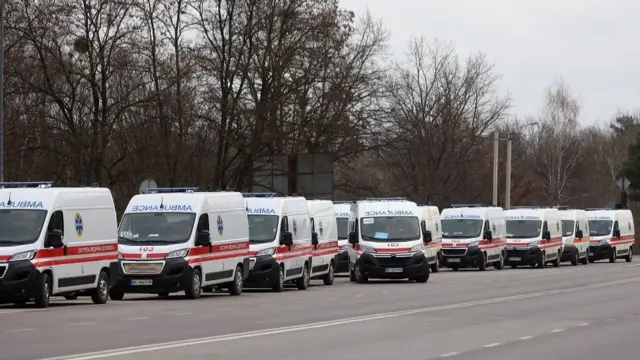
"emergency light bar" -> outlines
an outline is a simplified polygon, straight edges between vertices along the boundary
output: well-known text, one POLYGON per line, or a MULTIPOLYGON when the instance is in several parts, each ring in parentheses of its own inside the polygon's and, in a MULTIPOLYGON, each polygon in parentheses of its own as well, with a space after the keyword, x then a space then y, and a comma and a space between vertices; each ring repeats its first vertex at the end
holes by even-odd
POLYGON ((388 198, 367 198, 364 200, 369 201, 404 201, 408 200, 404 197, 390 197, 388 198))
POLYGON ((147 191, 148 194, 167 193, 191 193, 195 192, 200 188, 196 187, 177 187, 175 188, 149 188, 147 191))
POLYGON ((242 196, 245 197, 275 197, 277 194, 273 192, 265 192, 263 193, 257 192, 253 193, 242 193, 242 196))
POLYGON ((539 209, 542 207, 538 206, 513 206, 509 209, 539 209))
POLYGON ((586 211, 593 211, 610 210, 615 210, 611 208, 587 208, 586 211))
POLYGON ((482 207, 482 205, 480 204, 453 204, 452 203, 451 208, 467 208, 465 207, 471 208, 478 207, 482 207))
POLYGON ((354 204, 354 202, 352 201, 333 201, 333 204, 354 204))
POLYGON ((42 181, 40 182, 0 182, 0 188, 25 188, 30 187, 47 188, 52 186, 54 182, 52 181, 42 181))

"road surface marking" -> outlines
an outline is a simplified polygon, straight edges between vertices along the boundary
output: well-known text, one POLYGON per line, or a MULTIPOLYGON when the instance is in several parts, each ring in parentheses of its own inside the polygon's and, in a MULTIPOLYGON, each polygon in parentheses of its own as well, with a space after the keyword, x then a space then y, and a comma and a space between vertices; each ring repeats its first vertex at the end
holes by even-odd
POLYGON ((335 297, 331 297, 331 298, 326 299, 328 300, 336 300, 339 298, 335 297))
POLYGON ((227 311, 236 310, 236 308, 224 308, 222 309, 218 310, 220 311, 227 311))
POLYGON ((630 265, 625 266, 627 267, 631 267, 640 266, 640 264, 634 264, 630 265))
POLYGON ((584 327, 584 326, 588 326, 591 324, 587 322, 585 323, 580 324, 577 326, 584 327))
POLYGON ((148 317, 132 317, 134 318, 129 318, 126 320, 131 321, 141 320, 148 319, 148 317))
POLYGON ((33 331, 38 329, 32 328, 26 328, 24 329, 20 329, 5 331, 8 333, 24 332, 29 331, 33 331))
POLYGON ((358 294, 354 295, 354 297, 364 297, 364 295, 362 294, 358 294))
POLYGON ((173 316, 179 316, 190 315, 193 313, 189 312, 183 312, 181 313, 177 313, 171 315, 173 316))
POLYGON ((485 345, 483 346, 486 348, 496 347, 501 345, 501 343, 494 343, 485 345))
POLYGON ((554 329, 556 330, 552 330, 551 333, 556 333, 564 331, 564 329, 554 329))
POLYGON ((526 340, 531 339, 534 337, 532 336, 523 336, 525 337, 520 337, 519 340, 526 340))
POLYGON ((259 305, 259 307, 270 307, 274 305, 272 304, 263 304, 259 305))
POLYGON ((71 326, 83 326, 96 324, 96 322, 81 322, 79 323, 73 323, 69 325, 71 326))
POLYGON ((458 352, 450 352, 452 353, 447 353, 440 356, 443 357, 449 357, 461 354, 458 352))
POLYGON ((577 287, 523 294, 455 304, 392 312, 374 314, 363 316, 298 325, 245 332, 231 334, 190 339, 135 346, 64 356, 44 358, 38 360, 90 360, 115 357, 162 350, 200 345, 282 334, 337 326, 405 316, 410 315, 456 309, 528 299, 601 288, 640 281, 640 277, 626 279, 577 287))

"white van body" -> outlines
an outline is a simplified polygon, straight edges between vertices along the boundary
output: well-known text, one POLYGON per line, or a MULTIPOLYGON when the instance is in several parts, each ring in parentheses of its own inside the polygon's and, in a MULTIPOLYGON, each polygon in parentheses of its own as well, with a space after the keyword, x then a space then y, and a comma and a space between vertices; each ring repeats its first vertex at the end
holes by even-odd
POLYGON ((506 235, 505 218, 503 209, 499 207, 485 207, 477 205, 458 205, 453 207, 444 209, 441 214, 442 228, 442 239, 441 260, 442 264, 456 271, 463 267, 478 267, 480 271, 484 271, 488 265, 492 265, 499 270, 503 269, 505 258, 506 235))
POLYGON ((627 209, 588 209, 587 214, 590 240, 589 255, 589 261, 593 262, 597 260, 606 259, 613 263, 619 258, 624 258, 627 262, 631 262, 633 258, 633 249, 635 242, 635 229, 633 217, 631 211, 627 209))
POLYGON ((307 200, 303 197, 275 197, 271 194, 266 195, 259 193, 255 194, 245 194, 245 199, 249 220, 249 232, 251 263, 249 276, 246 281, 248 287, 269 285, 275 293, 283 291, 285 282, 294 281, 300 290, 306 290, 309 285, 313 251, 311 222, 307 200), (287 244, 285 239, 290 239, 291 243, 287 244))
POLYGON ((370 278, 395 279, 408 279, 423 283, 428 281, 430 270, 430 266, 425 255, 425 244, 419 218, 419 210, 416 203, 402 199, 370 199, 356 202, 351 208, 351 217, 349 223, 349 238, 350 278, 352 282, 365 283, 370 278))
POLYGON ((90 294, 94 303, 103 304, 108 300, 108 292, 117 260, 117 221, 113 198, 109 189, 93 187, 51 187, 51 182, 41 183, 0 183, 0 251, 0 303, 10 303, 23 304, 33 299, 38 307, 47 307, 51 296, 59 295, 71 299, 90 294))
POLYGON ((335 260, 338 250, 338 233, 337 222, 333 202, 329 200, 307 200, 311 220, 312 238, 312 243, 313 247, 312 252, 311 271, 310 275, 312 279, 322 279, 325 285, 333 285, 336 262, 335 260))
POLYGON ((555 208, 523 207, 506 210, 505 215, 507 226, 507 256, 506 263, 514 268, 520 265, 538 266, 540 268, 544 268, 548 262, 553 261, 553 267, 559 267, 562 250, 562 230, 559 210, 555 208))
POLYGON ((198 192, 196 188, 164 188, 160 189, 150 189, 148 194, 135 195, 130 201, 122 217, 119 228, 119 256, 118 279, 110 293, 112 299, 121 300, 125 293, 154 293, 165 297, 171 293, 184 291, 189 299, 198 299, 203 291, 212 291, 216 287, 227 287, 231 295, 241 295, 243 282, 248 273, 249 261, 248 221, 242 193, 233 192, 198 192))
POLYGON ((424 228, 429 232, 433 240, 425 246, 425 255, 431 267, 431 272, 439 272, 440 266, 440 252, 442 244, 442 228, 439 210, 437 206, 418 206, 419 210, 421 225, 424 228))
POLYGON ((349 219, 352 202, 334 202, 334 209, 336 214, 338 231, 338 243, 339 249, 336 258, 336 273, 349 273, 349 257, 347 249, 349 245, 348 242, 348 235, 349 219))
POLYGON ((579 262, 585 265, 588 264, 589 236, 589 230, 586 211, 581 209, 560 209, 561 228, 563 239, 562 255, 561 260, 563 262, 569 261, 575 267, 579 262))

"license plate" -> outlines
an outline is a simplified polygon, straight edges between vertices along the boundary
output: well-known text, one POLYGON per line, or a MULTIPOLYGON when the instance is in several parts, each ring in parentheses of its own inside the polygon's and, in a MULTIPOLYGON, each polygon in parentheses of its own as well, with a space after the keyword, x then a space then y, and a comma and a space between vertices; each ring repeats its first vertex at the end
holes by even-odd
POLYGON ((131 286, 149 286, 153 284, 153 280, 149 279, 141 279, 139 280, 131 280, 131 286))
POLYGON ((250 262, 250 270, 253 269, 253 268, 255 264, 255 260, 251 259, 250 262))
POLYGON ((403 272, 403 269, 401 268, 387 268, 386 267, 385 272, 390 273, 399 273, 403 272))
POLYGON ((449 258, 448 257, 447 262, 456 263, 462 262, 461 261, 461 259, 457 258, 449 258))
POLYGON ((521 258, 519 257, 508 257, 508 261, 521 261, 521 258))

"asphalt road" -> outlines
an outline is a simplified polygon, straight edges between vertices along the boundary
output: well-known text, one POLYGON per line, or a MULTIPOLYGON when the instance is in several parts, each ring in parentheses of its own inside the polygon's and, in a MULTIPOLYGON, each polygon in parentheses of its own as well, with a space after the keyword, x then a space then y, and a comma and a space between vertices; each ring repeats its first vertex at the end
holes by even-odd
POLYGON ((81 360, 97 359, 172 360, 179 358, 206 359, 221 357, 226 360, 257 358, 261 360, 315 359, 386 359, 399 356, 416 359, 509 359, 600 360, 608 356, 623 359, 634 359, 640 357, 640 344, 637 339, 640 329, 640 264, 619 262, 542 269, 490 270, 485 272, 444 270, 432 276, 427 284, 399 282, 374 282, 366 285, 352 284, 340 277, 331 288, 319 284, 306 291, 291 290, 278 294, 267 291, 246 291, 239 298, 221 294, 207 295, 198 300, 187 300, 177 295, 168 299, 134 296, 100 306, 85 301, 56 301, 48 310, 0 307, 0 360, 52 359, 81 360))

